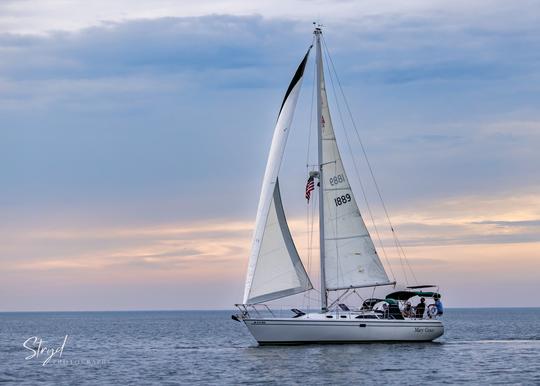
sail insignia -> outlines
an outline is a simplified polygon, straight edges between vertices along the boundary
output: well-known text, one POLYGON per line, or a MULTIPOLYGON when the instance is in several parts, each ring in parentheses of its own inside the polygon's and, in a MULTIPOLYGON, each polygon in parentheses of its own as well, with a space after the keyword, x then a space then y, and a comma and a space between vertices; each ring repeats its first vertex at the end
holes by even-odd
POLYGON ((302 79, 307 61, 309 54, 311 50, 312 46, 310 46, 308 50, 296 71, 286 92, 278 115, 281 114, 282 109, 290 94, 299 81, 302 79))

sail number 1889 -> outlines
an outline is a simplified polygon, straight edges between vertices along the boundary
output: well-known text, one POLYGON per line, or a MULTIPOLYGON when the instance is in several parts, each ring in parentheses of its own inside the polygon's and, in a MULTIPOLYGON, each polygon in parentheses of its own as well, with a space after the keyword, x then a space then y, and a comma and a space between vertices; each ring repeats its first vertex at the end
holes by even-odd
POLYGON ((350 194, 345 194, 334 199, 336 206, 338 206, 346 203, 351 201, 352 199, 350 194))

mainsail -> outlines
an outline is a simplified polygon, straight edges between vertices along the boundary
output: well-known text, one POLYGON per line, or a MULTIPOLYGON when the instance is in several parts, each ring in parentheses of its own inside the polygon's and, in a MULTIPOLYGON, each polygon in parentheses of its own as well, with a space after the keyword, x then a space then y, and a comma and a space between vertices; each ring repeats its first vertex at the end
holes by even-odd
POLYGON ((299 293, 311 289, 312 285, 300 259, 289 230, 285 217, 281 201, 278 180, 278 175, 289 131, 300 90, 305 67, 310 49, 303 58, 286 92, 279 114, 275 128, 262 186, 246 280, 243 304, 263 302, 299 293))
POLYGON ((344 168, 338 147, 331 119, 328 103, 323 70, 319 36, 317 36, 317 49, 318 90, 321 148, 320 190, 322 188, 322 230, 323 257, 324 285, 327 290, 335 290, 385 284, 389 284, 389 279, 379 258, 370 235, 361 215, 344 168))

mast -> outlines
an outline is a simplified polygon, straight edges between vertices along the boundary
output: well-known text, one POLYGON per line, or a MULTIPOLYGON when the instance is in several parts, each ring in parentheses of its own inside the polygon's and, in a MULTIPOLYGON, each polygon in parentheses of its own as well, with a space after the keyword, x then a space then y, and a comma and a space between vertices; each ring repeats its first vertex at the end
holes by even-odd
POLYGON ((316 62, 317 74, 316 78, 317 84, 317 111, 318 133, 318 154, 319 176, 319 235, 320 257, 320 276, 321 282, 320 286, 321 296, 321 309, 323 312, 327 311, 327 296, 325 272, 325 247, 324 224, 324 218, 323 171, 322 137, 323 124, 322 126, 322 89, 324 80, 323 69, 322 54, 320 38, 322 32, 320 27, 316 27, 314 32, 316 40, 316 62))

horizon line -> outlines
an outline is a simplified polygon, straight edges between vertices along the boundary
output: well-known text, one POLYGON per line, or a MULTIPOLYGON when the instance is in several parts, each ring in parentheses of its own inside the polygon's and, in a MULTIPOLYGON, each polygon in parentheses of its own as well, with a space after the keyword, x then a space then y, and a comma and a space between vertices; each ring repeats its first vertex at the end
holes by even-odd
MULTIPOLYGON (((27 313, 106 313, 123 312, 127 313, 132 312, 204 312, 227 311, 236 311, 236 308, 226 309, 228 308, 216 309, 187 309, 141 309, 119 310, 22 310, 18 311, 12 310, 4 311, 0 311, 0 314, 27 313)), ((474 307, 470 306, 454 307, 445 307, 445 310, 474 309, 482 310, 483 309, 540 309, 540 306, 521 307, 517 306, 494 306, 474 307)), ((316 309, 311 311, 319 310, 318 308, 316 309)))

